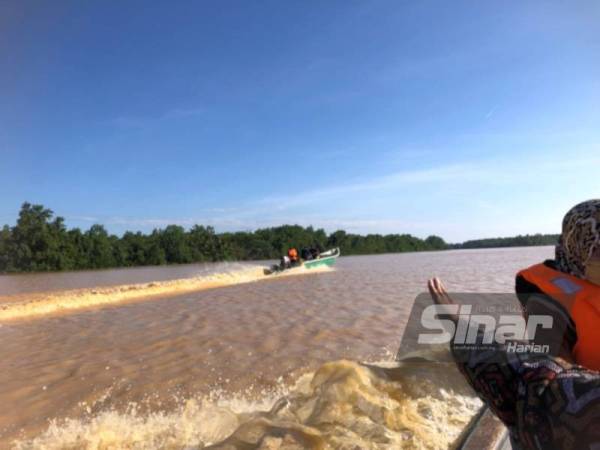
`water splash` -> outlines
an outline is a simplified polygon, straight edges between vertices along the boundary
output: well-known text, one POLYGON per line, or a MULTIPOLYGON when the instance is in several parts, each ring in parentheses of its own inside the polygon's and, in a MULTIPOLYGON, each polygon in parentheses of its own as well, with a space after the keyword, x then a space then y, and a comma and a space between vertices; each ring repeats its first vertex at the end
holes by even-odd
POLYGON ((104 411, 87 418, 54 421, 44 433, 34 439, 14 442, 16 450, 42 449, 47 450, 70 449, 100 450, 115 449, 244 449, 298 449, 302 448, 333 449, 353 448, 370 449, 402 448, 407 449, 446 449, 451 447, 482 405, 464 382, 454 365, 432 363, 425 360, 419 362, 370 365, 346 360, 324 363, 316 372, 303 375, 287 392, 264 396, 258 403, 237 397, 226 399, 217 395, 207 399, 189 399, 173 412, 156 412, 141 416, 134 407, 124 413, 104 411))
POLYGON ((138 300, 142 299, 161 298, 210 289, 285 277, 320 273, 335 270, 327 266, 308 269, 302 267, 296 268, 275 275, 265 276, 263 267, 254 265, 238 267, 235 270, 172 280, 104 287, 76 289, 72 290, 38 293, 30 293, 0 297, 0 321, 15 319, 32 318, 49 314, 138 300))

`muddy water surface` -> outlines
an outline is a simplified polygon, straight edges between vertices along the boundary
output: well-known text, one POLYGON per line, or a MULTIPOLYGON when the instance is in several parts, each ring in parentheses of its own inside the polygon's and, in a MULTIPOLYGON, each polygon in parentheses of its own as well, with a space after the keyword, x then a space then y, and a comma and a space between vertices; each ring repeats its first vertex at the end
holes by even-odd
MULTIPOLYGON (((342 448, 353 443, 360 448, 447 448, 479 406, 452 368, 424 367, 366 367, 356 363, 393 360, 414 297, 423 290, 428 277, 435 275, 445 280, 450 290, 476 292, 506 292, 512 290, 516 270, 552 256, 551 247, 437 252, 341 258, 333 271, 270 279, 262 277, 227 286, 143 300, 109 303, 0 322, 0 448, 199 448, 220 442, 223 448, 241 448, 250 441, 258 448, 342 448)), ((255 265, 193 266, 44 275, 0 276, 0 294, 11 298, 57 291, 202 276, 216 272, 260 272, 255 265)))

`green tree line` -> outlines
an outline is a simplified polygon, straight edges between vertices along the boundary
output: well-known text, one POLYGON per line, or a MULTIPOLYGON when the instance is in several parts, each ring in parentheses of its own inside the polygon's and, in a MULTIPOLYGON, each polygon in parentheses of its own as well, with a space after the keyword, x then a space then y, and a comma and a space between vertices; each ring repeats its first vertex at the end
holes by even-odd
POLYGON ((369 254, 441 250, 451 248, 480 248, 486 246, 535 245, 553 244, 556 240, 556 235, 539 235, 471 241, 455 245, 448 244, 437 235, 421 239, 408 234, 366 235, 351 234, 341 230, 328 234, 322 229, 292 225, 285 225, 248 232, 236 232, 216 233, 212 227, 196 225, 187 230, 177 225, 170 225, 147 234, 139 232, 126 232, 120 237, 109 233, 102 225, 96 224, 84 232, 78 228, 67 229, 63 217, 56 217, 53 211, 42 206, 23 203, 15 226, 5 225, 0 231, 0 272, 54 271, 92 269, 232 260, 254 260, 277 259, 290 248, 317 247, 323 249, 340 247, 343 255, 369 254))
POLYGON ((468 249, 485 248, 508 247, 537 246, 552 245, 557 245, 560 235, 558 234, 534 234, 532 235, 519 235, 515 237, 502 237, 472 240, 466 241, 460 244, 450 244, 450 248, 468 249))
POLYGON ((440 238, 434 235, 423 240, 407 234, 382 236, 374 234, 365 236, 350 234, 340 230, 328 235, 323 229, 290 225, 261 229, 251 232, 230 232, 217 234, 212 227, 196 225, 187 230, 177 225, 170 225, 147 234, 139 232, 126 232, 120 237, 109 233, 102 225, 96 224, 84 231, 78 228, 67 229, 63 217, 55 217, 53 211, 42 206, 24 203, 19 213, 16 225, 11 227, 6 224, 0 231, 0 272, 54 271, 92 269, 232 260, 252 260, 277 259, 291 247, 299 248, 316 246, 322 249, 340 247, 343 254, 366 254, 444 249, 448 245, 440 238))

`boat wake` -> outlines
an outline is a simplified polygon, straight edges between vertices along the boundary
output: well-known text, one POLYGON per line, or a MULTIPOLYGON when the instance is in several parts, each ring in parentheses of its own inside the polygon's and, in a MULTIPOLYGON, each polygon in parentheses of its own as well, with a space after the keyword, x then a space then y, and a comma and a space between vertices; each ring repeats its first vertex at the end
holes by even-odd
POLYGON ((102 287, 77 289, 62 291, 20 294, 0 297, 0 321, 33 318, 53 313, 65 312, 92 307, 153 298, 161 298, 210 289, 285 277, 320 273, 335 270, 326 266, 313 268, 309 270, 302 267, 269 277, 264 274, 264 267, 255 265, 241 266, 237 264, 235 270, 194 277, 154 282, 102 287))
POLYGON ((345 360, 324 363, 317 371, 301 376, 293 387, 264 398, 258 403, 236 398, 187 399, 176 411, 139 415, 134 407, 124 413, 105 411, 86 418, 54 421, 44 433, 31 440, 14 442, 14 447, 19 450, 42 449, 174 449, 300 449, 305 448, 328 449, 385 449, 392 448, 415 449, 447 449, 453 445, 481 407, 481 403, 470 390, 453 364, 435 363, 419 359, 410 362, 389 364, 366 364, 345 360))

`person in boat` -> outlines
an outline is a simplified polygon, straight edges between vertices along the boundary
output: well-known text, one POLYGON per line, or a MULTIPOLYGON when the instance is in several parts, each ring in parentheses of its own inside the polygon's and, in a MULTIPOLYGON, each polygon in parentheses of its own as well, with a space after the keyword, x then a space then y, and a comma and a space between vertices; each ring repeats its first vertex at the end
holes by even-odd
POLYGON ((302 260, 306 261, 314 259, 313 258, 312 249, 305 247, 301 250, 301 256, 302 260))
POLYGON ((283 270, 288 269, 291 267, 291 263, 290 259, 288 255, 285 255, 281 257, 280 266, 280 270, 283 270))
POLYGON ((310 248, 310 252, 312 257, 312 259, 318 259, 320 256, 321 251, 318 245, 314 247, 310 248))
MULTIPOLYGON (((483 351, 470 347, 451 345, 455 361, 468 382, 494 413, 508 428, 514 449, 582 449, 591 450, 600 448, 600 373, 597 366, 600 341, 593 331, 600 329, 600 278, 597 273, 600 262, 600 200, 593 200, 579 204, 571 209, 564 218, 561 237, 556 249, 556 259, 519 271, 516 281, 518 299, 528 307, 525 314, 532 314, 531 307, 536 311, 552 312, 554 318, 567 325, 558 354, 507 352, 507 344, 494 344, 494 351, 483 351), (536 298, 537 304, 528 303, 536 298)), ((439 278, 429 280, 428 287, 435 304, 454 304, 439 278)), ((456 324, 462 319, 458 316, 450 316, 456 324)))
POLYGON ((289 257, 291 268, 300 264, 300 261, 297 249, 293 247, 288 250, 288 259, 289 257))
POLYGON ((574 342, 573 356, 576 363, 595 370, 600 370, 600 290, 600 200, 591 200, 577 205, 568 212, 563 220, 562 233, 555 252, 555 259, 536 264, 520 271, 516 278, 516 292, 526 311, 533 313, 552 313, 554 320, 565 324, 569 339, 574 342))

